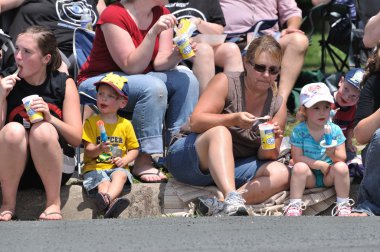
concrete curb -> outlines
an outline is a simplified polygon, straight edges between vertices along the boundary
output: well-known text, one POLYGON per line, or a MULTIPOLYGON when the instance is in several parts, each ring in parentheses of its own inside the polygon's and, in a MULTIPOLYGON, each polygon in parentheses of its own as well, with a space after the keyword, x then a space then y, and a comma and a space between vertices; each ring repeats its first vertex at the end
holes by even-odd
MULTIPOLYGON (((162 216, 164 211, 164 194, 166 187, 166 183, 139 183, 133 185, 131 191, 122 196, 130 200, 130 206, 118 217, 123 219, 128 218, 157 217, 162 216)), ((98 214, 93 199, 88 197, 79 180, 75 179, 71 179, 69 185, 63 186, 61 190, 62 213, 65 220, 72 220, 95 219, 98 214)), ((18 192, 17 200, 16 215, 19 220, 36 220, 45 207, 45 194, 43 190, 31 189, 18 192)), ((356 201, 358 192, 359 184, 351 184, 350 197, 356 201)), ((333 206, 318 214, 323 216, 325 215, 330 216, 333 206)), ((1 193, 0 198, 1 201, 1 193)))
MULTIPOLYGON (((153 183, 149 184, 145 183, 134 184, 131 191, 128 194, 124 193, 123 196, 129 199, 131 203, 129 207, 118 217, 120 218, 135 218, 151 216, 161 216, 163 211, 163 202, 164 192, 166 184, 162 183, 153 183)), ((64 220, 71 220, 92 219, 97 218, 97 211, 93 199, 88 197, 80 182, 74 181, 74 183, 61 187, 61 194, 62 212, 64 220)), ((43 190, 31 189, 19 191, 17 197, 16 215, 19 220, 36 220, 44 209, 45 207, 45 194, 43 190)))

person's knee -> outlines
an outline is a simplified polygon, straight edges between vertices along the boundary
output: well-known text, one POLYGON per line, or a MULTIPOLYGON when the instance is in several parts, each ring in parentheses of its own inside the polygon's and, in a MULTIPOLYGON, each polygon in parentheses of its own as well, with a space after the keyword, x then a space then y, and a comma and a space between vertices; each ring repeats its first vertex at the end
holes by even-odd
POLYGON ((160 101, 166 104, 167 100, 167 89, 164 82, 161 80, 155 77, 151 76, 146 76, 146 78, 142 83, 141 81, 142 87, 142 92, 140 95, 148 99, 152 99, 156 102, 160 101))
POLYGON ((197 47, 196 56, 194 59, 194 63, 205 64, 207 63, 205 62, 209 62, 210 59, 214 59, 214 53, 213 49, 209 44, 205 43, 197 43, 197 47))
POLYGON ((230 131, 224 126, 216 126, 206 131, 205 134, 212 140, 216 140, 226 142, 230 142, 232 141, 232 137, 230 131))
POLYGON ((288 168, 284 164, 279 162, 275 162, 276 168, 274 173, 272 174, 275 174, 277 183, 280 188, 284 190, 288 189, 289 187, 290 177, 290 173, 288 168))
POLYGON ((291 36, 288 40, 288 45, 286 45, 286 49, 287 47, 288 49, 289 45, 292 45, 292 48, 295 49, 300 52, 306 52, 307 49, 309 45, 309 42, 308 37, 301 33, 295 32, 288 35, 286 36, 291 36))
POLYGON ((127 181, 127 177, 128 177, 126 173, 123 171, 116 171, 112 176, 112 180, 115 180, 116 178, 120 181, 125 181, 123 182, 127 181))
POLYGON ((58 141, 58 135, 56 130, 52 124, 46 122, 42 122, 33 125, 30 130, 29 137, 29 141, 31 146, 37 144, 47 146, 51 143, 55 141, 59 142, 58 141))
POLYGON ((221 45, 222 52, 228 60, 230 58, 240 59, 242 58, 240 49, 236 43, 226 42, 221 45))
POLYGON ((349 174, 349 170, 347 164, 344 162, 338 162, 334 164, 331 169, 332 169, 333 172, 338 175, 342 177, 350 175, 349 174))
POLYGON ((2 144, 4 146, 11 147, 16 145, 20 145, 21 142, 26 139, 26 131, 24 127, 24 126, 19 123, 13 122, 9 122, 11 123, 6 124, 1 131, 2 131, 3 135, 2 144))
POLYGON ((299 162, 295 164, 292 169, 292 176, 302 177, 307 175, 307 174, 310 170, 309 166, 306 164, 302 162, 299 162))

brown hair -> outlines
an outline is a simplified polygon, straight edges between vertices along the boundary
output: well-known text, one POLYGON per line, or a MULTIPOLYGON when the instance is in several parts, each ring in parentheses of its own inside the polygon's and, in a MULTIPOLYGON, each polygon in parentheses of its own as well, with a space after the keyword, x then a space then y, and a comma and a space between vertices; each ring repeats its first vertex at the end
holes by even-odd
POLYGON ((20 33, 19 35, 28 33, 33 35, 33 38, 37 41, 38 47, 41 51, 43 56, 50 54, 51 58, 47 66, 47 72, 55 71, 60 67, 62 63, 62 59, 57 46, 57 42, 56 38, 54 34, 49 28, 42 26, 30 26, 20 33))
MULTIPOLYGON (((245 56, 244 56, 246 61, 249 62, 254 62, 257 57, 262 53, 268 53, 274 60, 278 62, 279 65, 281 65, 282 58, 282 54, 281 45, 270 35, 265 35, 252 40, 251 43, 250 43, 245 56)), ((277 86, 276 82, 272 88, 272 89, 275 94, 277 94, 277 86)))
POLYGON ((374 49, 374 50, 371 56, 368 58, 367 63, 365 67, 365 73, 363 77, 363 79, 361 83, 361 87, 362 89, 365 83, 371 75, 375 73, 380 71, 380 41, 379 41, 374 49))

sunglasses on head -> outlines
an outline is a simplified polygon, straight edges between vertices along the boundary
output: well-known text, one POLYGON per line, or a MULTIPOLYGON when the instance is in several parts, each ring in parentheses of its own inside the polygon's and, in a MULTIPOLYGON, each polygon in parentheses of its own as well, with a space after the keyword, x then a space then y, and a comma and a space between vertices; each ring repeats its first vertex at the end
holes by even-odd
POLYGON ((265 73, 267 70, 270 75, 275 75, 279 73, 280 72, 280 68, 276 66, 271 66, 267 67, 266 65, 257 64, 250 62, 249 63, 257 72, 264 73, 265 73))

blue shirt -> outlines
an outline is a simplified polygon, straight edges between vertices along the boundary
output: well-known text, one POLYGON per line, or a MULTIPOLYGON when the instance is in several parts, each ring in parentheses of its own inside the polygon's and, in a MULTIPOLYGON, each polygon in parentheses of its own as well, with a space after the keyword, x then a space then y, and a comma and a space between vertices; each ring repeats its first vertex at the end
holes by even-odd
MULTIPOLYGON (((332 165, 332 161, 327 155, 326 157, 325 152, 326 148, 322 147, 319 143, 325 138, 323 137, 317 141, 312 137, 307 127, 306 122, 302 122, 294 128, 290 137, 290 143, 295 146, 303 150, 303 155, 312 159, 317 160, 321 160, 326 162, 332 165)), ((328 122, 331 127, 332 134, 332 138, 337 141, 337 146, 338 146, 344 143, 346 139, 340 127, 334 123, 328 122)))

